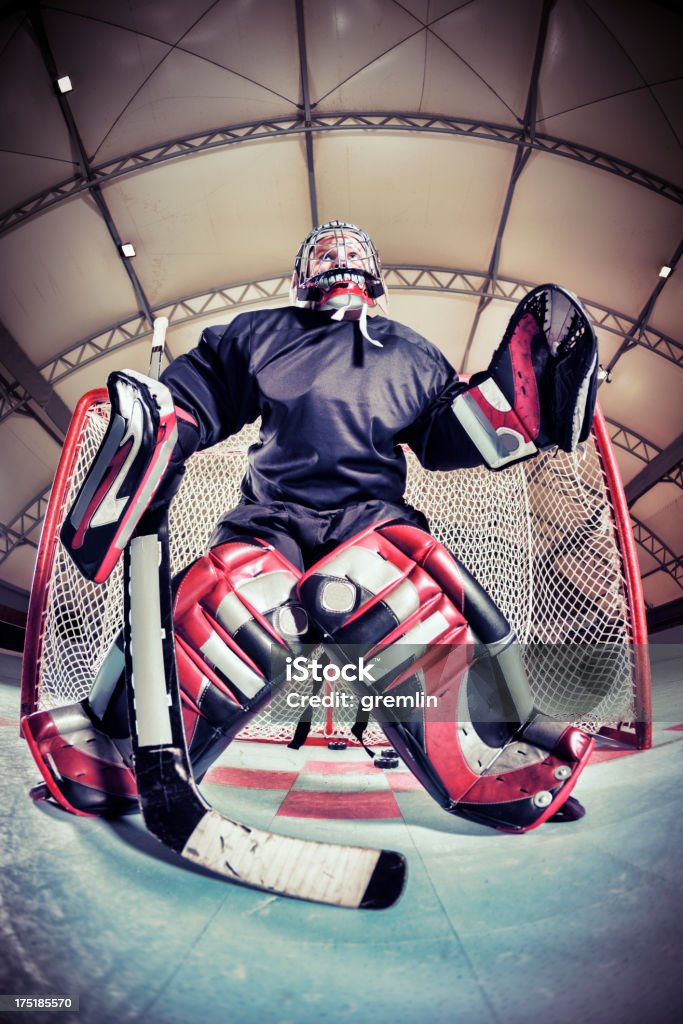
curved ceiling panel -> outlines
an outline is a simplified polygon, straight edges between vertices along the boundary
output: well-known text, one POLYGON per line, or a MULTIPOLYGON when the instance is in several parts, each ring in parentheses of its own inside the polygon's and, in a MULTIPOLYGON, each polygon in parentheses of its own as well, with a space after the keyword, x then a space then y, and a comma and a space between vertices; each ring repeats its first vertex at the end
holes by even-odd
POLYGON ((677 133, 673 130, 670 118, 649 88, 643 88, 624 95, 613 96, 602 101, 547 118, 540 122, 541 130, 555 136, 574 140, 597 150, 615 155, 636 166, 644 166, 673 183, 683 182, 683 155, 677 133), (642 126, 637 134, 632 135, 623 130, 626 124, 637 124, 642 126))
POLYGON ((364 224, 376 238, 384 262, 437 266, 481 267, 487 265, 502 209, 501 193, 505 190, 515 155, 512 147, 479 141, 464 141, 458 137, 368 133, 327 133, 316 142, 316 177, 321 221, 337 217, 364 224))
POLYGON ((612 382, 601 390, 601 399, 605 413, 620 422, 643 424, 640 433, 661 448, 665 448, 681 431, 683 427, 681 408, 681 397, 683 393, 683 366, 678 367, 638 346, 622 355, 612 374, 612 382))
POLYGON ((390 313, 393 318, 429 338, 441 349, 454 366, 460 366, 466 343, 476 314, 477 302, 476 298, 452 294, 437 294, 390 290, 390 313))
POLYGON ((19 511, 30 502, 38 492, 51 484, 60 451, 59 444, 46 436, 39 424, 29 418, 16 415, 0 424, 0 473, 4 484, 0 492, 0 521, 4 523, 11 522, 19 511))
POLYGON ((98 18, 84 18, 63 11, 47 9, 45 13, 45 26, 59 73, 68 75, 73 86, 70 105, 87 153, 92 159, 124 111, 169 54, 169 44, 101 22, 98 18))
POLYGON ((79 197, 52 209, 0 239, 0 260, 4 269, 0 279, 0 300, 1 318, 34 362, 38 364, 104 323, 110 323, 134 312, 136 307, 135 298, 108 232, 93 202, 87 197, 79 197))
POLYGON ((16 588, 20 591, 30 592, 35 563, 36 549, 40 526, 37 526, 32 536, 33 543, 27 543, 14 547, 7 557, 1 564, 0 579, 7 582, 12 588, 16 588))
POLYGON ((0 63, 0 123, 2 127, 2 150, 61 162, 64 166, 57 173, 60 178, 66 177, 75 170, 67 129, 61 116, 58 103, 36 42, 23 23, 14 22, 2 48, 0 63))
POLYGON ((530 280, 550 279, 564 284, 580 295, 637 317, 657 282, 663 252, 671 258, 683 233, 683 208, 631 183, 573 161, 534 152, 530 158, 516 189, 502 249, 501 272, 530 280))
MULTIPOLYGON (((371 67, 405 41, 422 32, 421 21, 392 0, 333 0, 328 3, 308 3, 305 7, 305 21, 308 75, 311 103, 317 105, 325 101, 327 109, 333 109, 326 100, 366 69, 371 67)), ((408 77, 412 79, 412 68, 407 68, 408 77)), ((365 98, 372 99, 372 93, 365 98)))
POLYGON ((120 230, 136 245, 135 269, 153 306, 199 291, 209 283, 245 281, 277 273, 293 264, 294 252, 310 225, 304 149, 300 136, 212 151, 140 172, 105 186, 103 191, 120 230))
MULTIPOLYGON (((682 333, 681 328, 683 317, 683 277, 676 275, 670 279, 658 300, 649 319, 652 326, 666 334, 681 340, 682 333)), ((660 257, 662 265, 668 263, 671 254, 666 255, 663 245, 660 257)))
POLYGON ((216 0, 165 0, 161 3, 123 3, 118 0, 60 0, 59 9, 83 16, 84 19, 97 20, 102 23, 127 29, 137 35, 148 36, 170 44, 176 44, 206 12, 215 6, 216 0))
POLYGON ((287 115, 295 112, 293 104, 260 85, 204 59, 179 50, 169 53, 151 78, 139 89, 109 128, 96 154, 97 160, 103 160, 147 146, 152 142, 177 138, 190 133, 267 117, 287 115))
POLYGON ((292 106, 299 100, 300 80, 298 62, 292 59, 298 48, 296 23, 289 4, 269 4, 266 8, 252 0, 225 0, 209 6, 205 14, 197 20, 178 43, 181 48, 257 84, 271 93, 271 116, 279 98, 292 106))
POLYGON ((647 82, 652 83, 661 78, 673 79, 681 76, 681 20, 675 4, 657 3, 655 11, 652 4, 644 4, 638 0, 591 0, 590 6, 605 27, 612 35, 647 82))
POLYGON ((613 95, 640 88, 645 81, 626 51, 589 4, 559 3, 552 14, 539 82, 539 115, 542 119, 556 116, 568 110, 597 103, 613 95))
MULTIPOLYGON (((523 120, 525 111, 541 18, 542 4, 539 0, 524 0, 513 5, 505 0, 484 0, 477 4, 465 4, 436 20, 430 21, 430 33, 443 44, 457 60, 471 70, 506 109, 503 122, 523 120), (486 23, 489 29, 482 33, 482 23, 486 23)), ((449 93, 445 111, 462 112, 462 91, 449 93)), ((443 109, 426 105, 426 109, 443 109)))

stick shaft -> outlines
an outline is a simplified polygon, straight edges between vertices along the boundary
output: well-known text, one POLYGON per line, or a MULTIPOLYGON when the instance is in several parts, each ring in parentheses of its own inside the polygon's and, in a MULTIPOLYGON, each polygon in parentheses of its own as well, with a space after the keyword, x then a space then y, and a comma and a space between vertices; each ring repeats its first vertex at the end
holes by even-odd
POLYGON ((159 379, 161 371, 161 362, 164 350, 166 334, 169 322, 167 317, 158 317, 154 319, 152 347, 150 359, 149 376, 156 380, 159 379))

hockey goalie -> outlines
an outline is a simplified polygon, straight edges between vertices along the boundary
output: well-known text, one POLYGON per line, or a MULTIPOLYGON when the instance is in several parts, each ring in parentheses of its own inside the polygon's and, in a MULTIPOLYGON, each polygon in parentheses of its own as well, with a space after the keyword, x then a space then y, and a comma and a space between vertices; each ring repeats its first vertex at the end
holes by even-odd
MULTIPOLYGON (((456 470, 482 465, 496 472, 552 447, 573 451, 589 435, 596 398, 597 345, 577 298, 553 284, 536 288, 518 305, 488 368, 464 383, 437 348, 412 330, 388 318, 386 290, 378 254, 370 236, 354 225, 334 220, 311 231, 296 254, 289 307, 239 314, 229 325, 207 328, 195 349, 173 361, 158 382, 131 371, 115 372, 108 381, 112 415, 97 457, 62 527, 62 541, 85 577, 103 581, 142 520, 173 500, 187 459, 261 417, 260 439, 250 450, 239 503, 217 522, 207 552, 173 581, 175 644, 186 744, 197 779, 284 683, 283 662, 320 645, 339 670, 362 659, 364 669, 351 683, 359 699, 371 696, 386 737, 424 787, 448 811, 512 833, 584 813, 571 792, 593 748, 588 734, 535 709, 516 637, 498 606, 451 552, 432 537, 426 516, 404 501, 407 445, 427 469, 456 470), (435 711, 423 711, 427 697, 437 704, 435 711)), ((21 726, 53 800, 77 815, 118 814, 137 806, 121 641, 107 653, 89 697, 74 705, 27 715, 21 726)))

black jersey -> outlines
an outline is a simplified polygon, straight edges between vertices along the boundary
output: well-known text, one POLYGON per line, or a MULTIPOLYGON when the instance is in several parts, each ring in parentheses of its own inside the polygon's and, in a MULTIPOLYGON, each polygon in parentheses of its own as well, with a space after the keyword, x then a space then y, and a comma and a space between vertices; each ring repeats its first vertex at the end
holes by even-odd
POLYGON ((175 360, 162 376, 179 406, 196 418, 197 430, 181 422, 181 446, 185 456, 223 440, 261 417, 260 441, 249 450, 248 470, 242 485, 244 497, 257 502, 288 501, 323 511, 370 499, 401 501, 406 484, 406 462, 401 443, 408 443, 428 468, 450 468, 468 463, 434 427, 446 410, 457 429, 449 407, 459 386, 456 373, 437 348, 408 327, 379 316, 368 321, 368 329, 377 346, 362 336, 358 322, 332 321, 329 313, 291 307, 240 314, 228 325, 205 329, 196 348, 175 360))

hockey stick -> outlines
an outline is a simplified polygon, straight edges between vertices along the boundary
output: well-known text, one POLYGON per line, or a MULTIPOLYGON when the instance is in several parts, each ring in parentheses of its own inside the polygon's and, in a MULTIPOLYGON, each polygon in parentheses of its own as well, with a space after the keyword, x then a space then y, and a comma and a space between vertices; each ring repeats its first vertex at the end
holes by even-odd
MULTIPOLYGON (((345 907, 379 909, 391 906, 401 895, 406 871, 405 858, 397 852, 322 843, 269 833, 224 817, 203 799, 194 781, 185 741, 175 659, 170 561, 168 542, 168 509, 144 517, 124 554, 124 627, 127 687, 138 797, 145 824, 150 833, 185 859, 235 881, 276 894, 345 907)), ((155 320, 150 375, 158 377, 167 324, 166 317, 155 320)))

